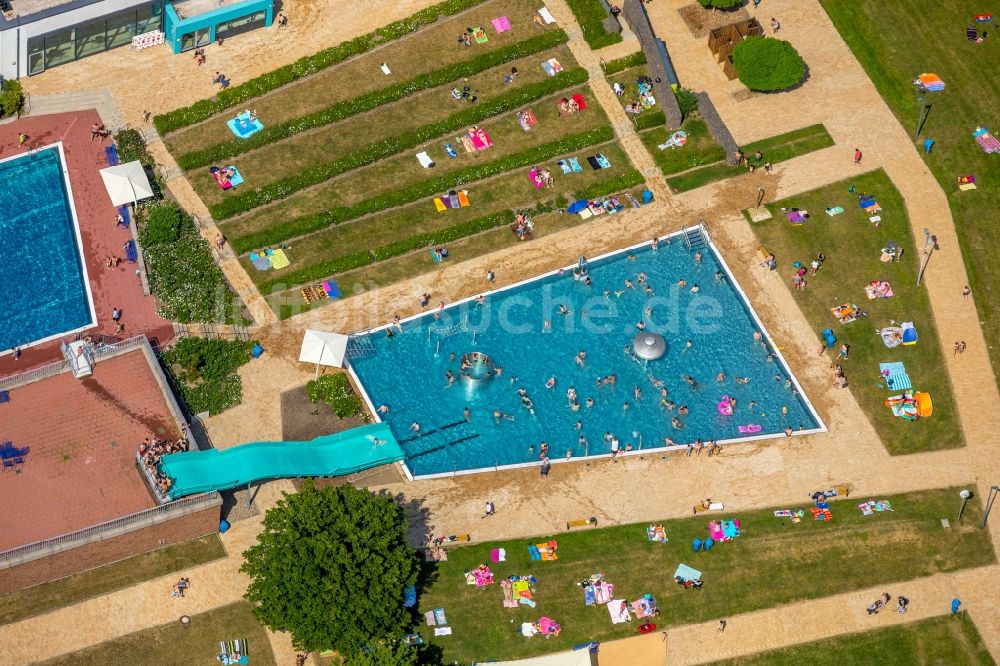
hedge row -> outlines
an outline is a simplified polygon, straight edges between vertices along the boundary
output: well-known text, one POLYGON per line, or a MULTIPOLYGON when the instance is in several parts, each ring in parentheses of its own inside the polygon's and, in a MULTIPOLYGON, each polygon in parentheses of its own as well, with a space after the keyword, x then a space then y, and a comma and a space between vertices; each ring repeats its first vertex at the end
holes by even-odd
POLYGON ((644 183, 646 178, 635 168, 629 168, 628 170, 618 175, 612 179, 599 182, 587 188, 581 189, 574 192, 575 200, 588 200, 607 195, 621 192, 644 183))
POLYGON ((408 186, 350 206, 341 206, 317 214, 298 217, 280 225, 243 236, 229 239, 236 254, 241 254, 252 249, 272 245, 368 214, 407 204, 463 184, 480 180, 514 169, 536 164, 555 156, 572 152, 588 146, 612 140, 614 136, 613 129, 607 125, 590 131, 574 135, 515 154, 499 160, 466 168, 408 186))
POLYGON ((603 24, 608 15, 600 0, 566 0, 569 6, 581 28, 584 39, 592 49, 599 49, 623 41, 620 33, 610 33, 606 31, 603 24))
POLYGON ((452 16, 480 4, 484 0, 447 0, 420 11, 409 17, 387 25, 369 33, 300 59, 293 63, 264 74, 239 85, 222 91, 213 99, 201 100, 190 106, 181 108, 155 117, 154 124, 158 132, 163 136, 184 127, 206 120, 214 114, 275 90, 292 82, 369 51, 387 42, 396 40, 438 20, 439 16, 452 16))
POLYGON ((646 64, 647 62, 644 52, 641 50, 628 56, 605 63, 604 68, 606 76, 609 76, 633 67, 646 64))
POLYGON ((399 240, 369 251, 359 251, 337 259, 321 262, 288 274, 283 275, 280 279, 273 279, 259 285, 259 289, 263 294, 276 286, 281 289, 314 281, 408 253, 426 247, 454 241, 478 233, 514 223, 514 213, 508 210, 484 217, 475 219, 449 227, 399 240))
POLYGON ((587 82, 588 74, 582 67, 564 71, 543 81, 521 87, 491 101, 475 105, 437 122, 412 129, 395 136, 389 137, 333 161, 316 165, 289 176, 239 195, 231 196, 208 208, 216 221, 229 218, 282 198, 307 187, 321 183, 337 175, 359 168, 464 127, 474 125, 487 119, 510 111, 565 88, 587 82))
POLYGON ((268 144, 284 140, 298 133, 324 126, 402 99, 418 92, 474 75, 491 68, 565 43, 569 39, 562 30, 545 32, 530 39, 493 51, 487 52, 463 62, 452 65, 382 89, 355 99, 339 103, 308 115, 268 127, 247 139, 235 139, 179 156, 176 161, 185 170, 206 166, 262 147, 268 144))

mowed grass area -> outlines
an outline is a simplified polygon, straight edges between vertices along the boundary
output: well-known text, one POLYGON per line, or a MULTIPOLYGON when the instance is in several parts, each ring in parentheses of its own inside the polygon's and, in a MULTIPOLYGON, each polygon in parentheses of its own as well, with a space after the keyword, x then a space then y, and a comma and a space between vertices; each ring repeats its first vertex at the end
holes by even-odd
POLYGON ((792 292, 814 331, 819 349, 822 329, 832 328, 839 344, 850 344, 850 359, 841 362, 849 382, 849 388, 891 454, 903 454, 964 446, 964 439, 958 419, 940 345, 925 288, 915 286, 921 254, 913 238, 900 194, 885 173, 879 170, 767 205, 773 216, 770 220, 750 225, 760 241, 775 255, 782 279, 790 281, 795 271, 792 263, 799 260, 806 268, 819 252, 827 257, 817 276, 807 276, 807 288, 792 292), (900 392, 886 390, 879 374, 879 362, 904 362, 915 391, 930 392, 934 403, 933 416, 914 422, 896 418, 882 401, 900 392), (920 335, 917 345, 886 348, 877 332, 891 322, 913 321, 920 335), (881 225, 876 229, 847 188, 853 184, 858 193, 873 193, 883 208, 881 225), (845 303, 855 303, 870 315, 842 326, 829 309, 845 303), (863 287, 875 279, 889 281, 895 296, 887 299, 868 300, 863 287), (899 262, 881 263, 881 251, 892 240, 906 251, 899 262), (793 207, 808 211, 812 217, 801 225, 791 226, 781 208, 793 207), (842 206, 845 212, 833 218, 824 214, 825 207, 842 206))
MULTIPOLYGON (((738 167, 727 164, 724 153, 717 163, 681 171, 672 170, 682 164, 702 163, 702 154, 713 155, 702 137, 693 147, 700 152, 696 159, 685 158, 683 154, 691 144, 690 140, 685 147, 666 150, 680 153, 676 156, 665 157, 655 146, 665 142, 672 133, 664 129, 654 129, 640 134, 643 142, 661 165, 671 168, 671 172, 666 172, 668 185, 677 192, 687 191, 746 172, 747 166, 738 167), (662 160, 670 160, 665 165, 662 160)), ((751 158, 758 149, 762 154, 762 161, 758 168, 762 168, 765 161, 773 165, 833 145, 832 139, 823 124, 817 124, 741 146, 744 154, 751 158)), ((704 136, 695 127, 696 138, 704 136)))
MULTIPOLYGON (((484 105, 519 86, 541 82, 549 77, 536 63, 541 59, 556 57, 570 70, 578 65, 566 46, 561 46, 483 72, 467 79, 413 94, 397 102, 312 130, 300 133, 224 162, 237 168, 249 184, 259 187, 293 175, 317 163, 329 162, 360 151, 384 136, 396 136, 416 128, 443 120, 470 107, 470 102, 451 98, 450 90, 468 85, 477 96, 476 105, 484 105), (513 85, 505 85, 502 78, 514 65, 524 72, 513 85)), ((218 203, 231 194, 218 187, 205 166, 188 172, 192 184, 207 205, 218 203)), ((406 152, 410 159, 420 149, 406 152)))
POLYGON ((995 664, 972 620, 966 612, 953 615, 941 616, 910 623, 854 634, 842 635, 829 639, 739 658, 713 662, 713 666, 799 666, 803 664, 814 666, 835 666, 845 664, 877 664, 883 666, 983 666, 995 664))
MULTIPOLYGON (((530 0, 492 0, 455 17, 447 18, 410 35, 389 43, 376 50, 356 57, 248 102, 246 108, 256 109, 264 126, 286 122, 337 104, 463 61, 469 57, 511 45, 547 30, 557 30, 558 24, 542 27, 531 21, 531 16, 539 7, 530 0), (457 37, 469 27, 484 26, 489 37, 489 42, 466 47, 457 42, 457 37), (497 34, 489 23, 491 19, 503 15, 509 16, 512 30, 497 34), (384 62, 390 65, 391 75, 385 76, 378 66, 384 62)), ((236 139, 225 123, 245 108, 239 107, 224 111, 201 123, 170 134, 165 140, 172 153, 178 155, 236 139)), ((206 75, 220 68, 220 62, 210 61, 205 64, 206 75)))
POLYGON ((84 572, 17 591, 0 595, 0 624, 7 624, 129 587, 134 584, 191 568, 226 556, 225 550, 217 535, 212 535, 174 545, 84 572))
MULTIPOLYGON (((180 666, 202 666, 217 662, 220 640, 247 639, 249 662, 255 666, 276 666, 273 652, 264 629, 252 615, 250 605, 244 601, 192 616, 190 626, 184 628, 179 621, 124 636, 118 639, 40 663, 46 666, 107 666, 111 664, 140 664, 180 666)), ((179 616, 184 613, 183 600, 173 599, 165 594, 163 603, 176 604, 179 616)), ((206 586, 212 581, 203 581, 206 586)))
POLYGON ((674 132, 663 128, 640 132, 639 137, 663 173, 667 176, 698 167, 709 165, 717 165, 726 159, 725 151, 712 137, 705 122, 696 116, 690 116, 684 120, 680 129, 687 133, 687 142, 684 146, 661 150, 657 147, 666 142, 674 132))
MULTIPOLYGON (((513 232, 506 226, 476 234, 445 244, 451 255, 447 262, 460 261, 524 243, 533 243, 548 235, 590 222, 600 224, 602 220, 583 220, 579 216, 548 212, 533 217, 535 228, 533 241, 519 241, 513 232)), ((409 279, 414 275, 425 273, 435 268, 428 248, 412 252, 340 274, 336 278, 345 298, 409 279)), ((329 304, 335 301, 323 300, 305 304, 297 289, 275 292, 264 296, 281 319, 286 319, 314 308, 329 304)), ((622 197, 626 191, 639 199, 644 186, 622 190, 611 188, 622 197)))
POLYGON ((932 105, 920 138, 931 137, 937 142, 931 154, 923 156, 948 198, 976 301, 994 372, 1000 376, 1000 291, 994 287, 1000 283, 1000 226, 996 222, 996 212, 1000 207, 1000 154, 985 155, 970 133, 980 124, 985 124, 996 137, 1000 131, 1000 87, 988 73, 995 71, 1000 54, 995 22, 977 26, 991 34, 981 45, 966 40, 965 29, 974 15, 999 9, 994 2, 989 8, 974 0, 921 4, 921 12, 912 12, 912 5, 902 0, 822 0, 822 5, 902 125, 912 134, 916 127, 919 106, 912 81, 920 72, 936 72, 946 83, 945 92, 927 94, 926 102, 932 105), (977 176, 977 190, 963 193, 957 189, 956 177, 970 174, 977 176))
MULTIPOLYGON (((613 89, 615 83, 620 84, 624 90, 624 94, 617 98, 623 109, 627 106, 634 103, 641 103, 638 85, 639 78, 648 76, 646 64, 629 67, 623 70, 606 75, 607 85, 613 89)), ((660 105, 660 100, 656 100, 656 104, 642 110, 640 114, 628 114, 638 128, 661 126, 665 125, 666 120, 660 105)))
MULTIPOLYGON (((221 222, 219 226, 229 239, 235 239, 260 230, 278 227, 298 217, 319 213, 335 206, 349 206, 382 194, 387 190, 398 190, 414 183, 441 177, 458 170, 501 160, 508 156, 579 133, 607 125, 607 117, 598 105, 591 105, 585 112, 569 117, 559 117, 556 104, 559 97, 578 92, 591 99, 588 88, 580 86, 571 88, 556 96, 544 98, 529 106, 538 118, 538 124, 527 133, 516 123, 516 111, 480 124, 493 140, 493 147, 467 154, 457 137, 465 132, 451 133, 403 153, 348 172, 318 185, 296 193, 272 205, 256 209, 245 215, 221 222), (425 150, 437 165, 432 169, 424 169, 413 155, 425 150), (459 155, 455 158, 448 157, 442 146, 450 142, 459 155)), ((220 192, 207 172, 203 176, 220 192)))
MULTIPOLYGON (((636 621, 612 626, 606 607, 584 605, 583 592, 577 583, 600 571, 615 587, 614 598, 632 601, 649 592, 657 599, 662 612, 655 623, 667 628, 918 577, 990 564, 996 560, 988 534, 974 526, 981 510, 978 500, 970 501, 971 518, 947 531, 939 520, 954 513, 958 487, 877 498, 889 500, 895 511, 863 516, 856 504, 869 498, 852 497, 831 502, 832 522, 811 521, 807 504, 723 515, 741 520, 743 535, 730 542, 716 544, 711 552, 692 553, 691 539, 707 537, 707 523, 719 514, 705 515, 663 522, 669 543, 648 543, 645 524, 626 525, 512 541, 481 543, 449 549, 447 562, 437 563, 430 587, 419 596, 419 612, 444 607, 454 635, 435 638, 427 626, 417 628, 422 636, 443 648, 445 662, 517 658, 563 650, 582 642, 635 636, 636 621), (534 607, 502 608, 503 592, 496 583, 483 592, 465 583, 463 572, 490 561, 491 548, 506 548, 506 562, 490 565, 496 577, 531 574, 537 578, 534 607), (562 624, 560 637, 524 639, 519 632, 521 622, 536 621, 543 614, 562 624), (699 591, 682 589, 671 579, 679 562, 701 570, 705 586, 699 591), (559 560, 531 562, 527 544, 557 539, 559 560), (798 525, 773 515, 773 509, 806 509, 806 515, 798 525)), ((814 488, 803 488, 804 498, 814 488)))
MULTIPOLYGON (((550 170, 555 181, 552 188, 536 188, 528 177, 529 168, 518 169, 487 180, 469 183, 460 188, 468 191, 470 207, 438 212, 430 198, 413 204, 348 222, 296 239, 286 251, 291 263, 288 269, 265 272, 254 270, 248 256, 241 257, 241 262, 258 285, 284 280, 284 276, 314 265, 332 261, 359 250, 373 250, 398 240, 443 229, 470 220, 513 208, 530 207, 540 202, 572 197, 573 191, 591 187, 614 178, 632 168, 625 151, 616 143, 609 143, 575 154, 585 165, 585 156, 602 152, 612 164, 610 169, 592 170, 588 165, 583 172, 564 175, 554 159, 538 165, 550 170)), ((427 251, 426 261, 433 267, 432 257, 427 251)))

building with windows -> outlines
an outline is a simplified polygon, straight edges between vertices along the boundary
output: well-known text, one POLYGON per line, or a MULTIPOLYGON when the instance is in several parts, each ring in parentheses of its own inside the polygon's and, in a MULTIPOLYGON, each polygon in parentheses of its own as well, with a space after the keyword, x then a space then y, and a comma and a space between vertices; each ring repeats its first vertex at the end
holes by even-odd
POLYGON ((272 25, 274 0, 0 0, 0 78, 16 78, 38 74, 48 69, 115 48, 132 45, 135 37, 159 33, 169 49, 177 53, 241 34, 252 29, 272 25))

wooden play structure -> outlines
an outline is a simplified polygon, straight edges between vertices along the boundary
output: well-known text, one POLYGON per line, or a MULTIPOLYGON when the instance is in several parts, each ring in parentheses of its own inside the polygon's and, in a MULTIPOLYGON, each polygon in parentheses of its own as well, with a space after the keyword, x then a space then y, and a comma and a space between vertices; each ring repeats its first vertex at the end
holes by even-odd
POLYGON ((763 29, 755 18, 750 18, 710 30, 708 43, 711 51, 722 65, 724 72, 730 81, 738 77, 732 59, 732 52, 736 45, 748 37, 765 35, 763 29))

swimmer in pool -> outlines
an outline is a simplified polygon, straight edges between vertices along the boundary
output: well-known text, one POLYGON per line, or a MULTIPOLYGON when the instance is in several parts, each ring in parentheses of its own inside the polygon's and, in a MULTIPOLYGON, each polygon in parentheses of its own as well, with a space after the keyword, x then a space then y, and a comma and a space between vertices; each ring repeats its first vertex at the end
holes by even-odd
POLYGON ((635 328, 640 331, 644 330, 645 328, 645 323, 642 321, 640 321, 635 324, 635 328))
POLYGON ((449 362, 454 362, 456 359, 456 355, 454 352, 449 355, 449 362))
POLYGON ((554 376, 552 376, 546 381, 545 386, 547 389, 551 389, 555 387, 556 384, 556 380, 554 376))
POLYGON ((544 320, 543 323, 543 331, 550 331, 551 329, 551 321, 549 320, 544 320))
POLYGON ((754 331, 753 336, 754 344, 762 342, 762 335, 760 331, 754 331))
POLYGON ((681 422, 678 417, 673 417, 671 421, 672 427, 675 429, 682 429, 683 426, 681 422))
POLYGON ((695 264, 699 266, 701 265, 702 257, 702 255, 700 251, 696 251, 694 258, 695 264))
POLYGON ((693 377, 689 375, 684 375, 683 378, 692 388, 696 388, 697 386, 697 382, 693 377))
POLYGON ((577 397, 577 393, 574 387, 569 387, 566 392, 566 396, 569 401, 574 401, 577 397))
POLYGON ((450 388, 455 383, 455 376, 450 370, 446 371, 446 376, 447 384, 446 388, 450 388))
POLYGON ((605 290, 602 294, 602 296, 606 299, 608 299, 610 297, 611 291, 609 290, 605 290))
POLYGON ((575 429, 579 431, 580 430, 582 430, 582 421, 578 420, 575 424, 575 429))
POLYGON ((637 277, 637 282, 641 284, 645 284, 648 278, 647 279, 647 274, 644 272, 640 272, 637 277))
POLYGON ((585 351, 580 351, 575 357, 575 363, 580 366, 583 367, 585 363, 586 353, 585 351))
POLYGON ((612 374, 608 376, 608 383, 613 386, 616 385, 617 379, 617 378, 616 374, 612 374))
POLYGON ((633 390, 634 399, 638 400, 641 398, 642 392, 640 387, 639 386, 635 386, 633 390))
POLYGON ((685 348, 684 350, 685 352, 689 350, 693 347, 693 343, 690 339, 685 342, 685 348))
POLYGON ((681 288, 685 288, 687 284, 686 280, 682 279, 677 282, 677 286, 681 288))
POLYGON ((720 271, 716 271, 716 272, 714 276, 715 282, 719 283, 723 283, 725 280, 723 273, 720 271))
POLYGON ((654 295, 654 291, 652 287, 648 284, 646 284, 644 288, 645 293, 649 296, 650 296, 654 295))
POLYGON ((595 403, 593 398, 589 397, 585 400, 585 404, 587 408, 591 408, 593 407, 595 403))
POLYGON ((716 381, 720 383, 724 382, 726 378, 725 372, 719 372, 716 378, 716 381))
POLYGON ((775 356, 774 355, 769 353, 766 358, 767 363, 768 362, 772 362, 775 360, 775 356))
POLYGON ((750 401, 748 404, 748 408, 751 412, 752 411, 756 408, 758 403, 755 401, 750 401))
POLYGON ((565 304, 560 304, 558 307, 558 313, 565 316, 569 314, 569 310, 565 304))
POLYGON ((690 293, 698 293, 700 290, 699 284, 695 283, 690 289, 690 293))
POLYGON ((658 240, 657 238, 653 238, 650 245, 651 249, 654 251, 658 250, 659 244, 658 240))
POLYGON ((681 405, 678 409, 678 413, 681 415, 688 415, 689 411, 689 408, 685 405, 681 405))
POLYGON ((571 411, 575 412, 579 411, 580 407, 579 403, 574 400, 569 402, 569 406, 571 410, 571 411))
POLYGON ((787 406, 782 406, 782 413, 783 415, 787 415, 789 410, 787 406))
POLYGON ((494 370, 497 376, 501 376, 503 372, 503 368, 499 366, 494 366, 494 370))
POLYGON ((620 290, 616 290, 614 293, 616 298, 620 298, 624 293, 624 290, 618 291, 620 290))
POLYGON ((668 411, 672 411, 675 407, 675 403, 668 400, 664 398, 660 402, 661 406, 665 407, 668 411))
POLYGON ((381 404, 377 409, 378 413, 385 414, 389 412, 390 410, 389 406, 386 404, 381 404))
POLYGON ((410 430, 414 432, 419 432, 420 430, 420 424, 415 421, 411 423, 410 430))
POLYGON ((463 411, 463 416, 465 421, 469 421, 471 418, 471 411, 467 406, 463 411))
POLYGON ((747 377, 736 377, 735 379, 735 383, 744 385, 749 384, 751 378, 747 377))
POLYGON ((634 289, 634 286, 631 280, 627 279, 624 282, 624 286, 628 289, 634 289))
POLYGON ((630 408, 630 405, 628 401, 625 401, 623 404, 622 411, 625 412, 630 408))

